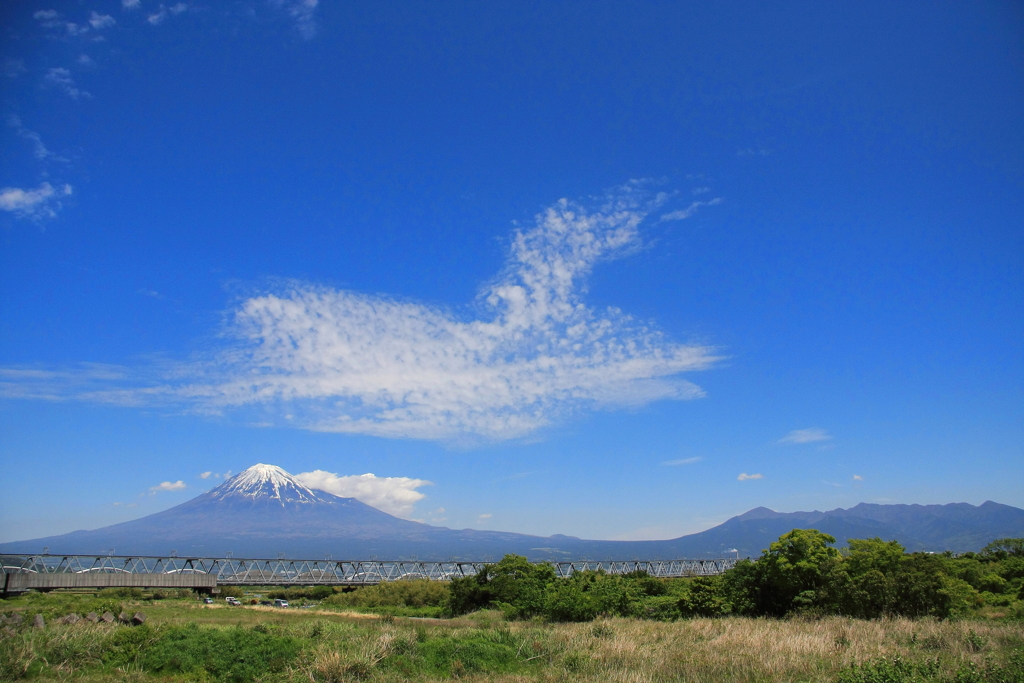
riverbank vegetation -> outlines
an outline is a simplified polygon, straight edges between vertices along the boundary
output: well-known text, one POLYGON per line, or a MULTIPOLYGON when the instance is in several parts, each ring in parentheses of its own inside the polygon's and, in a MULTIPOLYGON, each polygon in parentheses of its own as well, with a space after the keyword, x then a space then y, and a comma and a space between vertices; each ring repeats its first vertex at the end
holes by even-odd
POLYGON ((835 538, 817 531, 796 529, 782 536, 755 561, 744 560, 720 576, 661 581, 641 572, 617 576, 587 570, 566 579, 556 579, 552 566, 532 564, 512 554, 476 575, 451 581, 448 605, 452 615, 483 608, 499 608, 511 618, 542 617, 550 621, 587 621, 602 615, 670 620, 681 618, 735 615, 765 617, 842 615, 869 619, 889 616, 955 618, 981 613, 1024 618, 1024 539, 1002 539, 989 544, 980 552, 961 555, 905 552, 901 544, 874 539, 852 539, 843 551, 834 548, 835 538))
POLYGON ((815 681, 838 683, 1024 683, 1024 622, 1021 595, 1024 578, 1024 540, 1003 539, 977 553, 960 556, 904 553, 898 545, 874 539, 850 542, 842 551, 832 548, 830 536, 796 529, 768 548, 756 562, 743 562, 723 576, 660 580, 639 572, 621 577, 586 571, 567 579, 555 579, 552 568, 509 555, 476 576, 446 582, 404 581, 357 589, 255 587, 227 589, 244 604, 230 608, 222 598, 208 605, 189 592, 109 589, 88 594, 32 593, 0 602, 0 680, 337 682, 344 681, 647 681, 815 681), (64 618, 70 615, 137 613, 147 615, 143 626, 64 618), (277 596, 291 601, 287 610, 262 605, 277 596))

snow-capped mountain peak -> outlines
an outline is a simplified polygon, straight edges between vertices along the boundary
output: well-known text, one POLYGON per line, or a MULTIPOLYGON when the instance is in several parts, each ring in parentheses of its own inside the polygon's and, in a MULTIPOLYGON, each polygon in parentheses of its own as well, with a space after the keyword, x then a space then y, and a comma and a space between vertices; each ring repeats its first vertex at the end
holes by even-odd
POLYGON ((309 504, 310 503, 327 502, 324 496, 300 483, 295 477, 280 467, 261 463, 251 466, 210 491, 211 497, 220 499, 227 498, 246 498, 255 501, 260 499, 278 501, 282 504, 289 503, 309 504))

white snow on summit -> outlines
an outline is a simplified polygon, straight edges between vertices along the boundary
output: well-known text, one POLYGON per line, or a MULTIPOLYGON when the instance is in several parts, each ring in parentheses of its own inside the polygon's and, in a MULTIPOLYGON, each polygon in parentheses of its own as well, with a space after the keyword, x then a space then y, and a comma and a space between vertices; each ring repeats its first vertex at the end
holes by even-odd
POLYGON ((254 499, 265 498, 278 500, 282 503, 314 503, 327 501, 311 489, 305 486, 289 473, 276 465, 257 464, 248 468, 209 492, 215 498, 233 497, 237 496, 254 499))

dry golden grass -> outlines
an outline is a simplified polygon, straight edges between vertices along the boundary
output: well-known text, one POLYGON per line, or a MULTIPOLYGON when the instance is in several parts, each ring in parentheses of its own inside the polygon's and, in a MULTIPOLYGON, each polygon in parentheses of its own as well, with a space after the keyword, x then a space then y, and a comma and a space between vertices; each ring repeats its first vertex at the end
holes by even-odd
MULTIPOLYGON (((543 628, 556 655, 550 658, 550 666, 530 674, 465 676, 461 680, 512 683, 531 681, 565 681, 623 683, 655 683, 679 681, 698 683, 799 681, 804 682, 831 681, 850 664, 900 656, 909 660, 940 659, 949 674, 970 661, 980 665, 988 658, 1002 659, 1011 649, 1024 647, 1024 624, 1000 622, 948 622, 900 619, 872 621, 832 618, 811 621, 730 618, 689 620, 672 623, 614 619, 585 624, 555 625, 543 628)), ((537 629, 536 625, 512 624, 513 633, 537 629)), ((384 676, 374 680, 392 680, 384 676)))
MULTIPOLYGON (((947 675, 968 663, 982 664, 988 659, 1003 662, 1013 649, 1024 648, 1024 623, 1017 621, 856 620, 836 617, 813 620, 781 620, 734 618, 684 620, 672 623, 615 618, 580 624, 546 624, 534 622, 504 622, 498 613, 483 613, 456 620, 414 619, 376 620, 294 610, 171 608, 150 609, 152 627, 161 629, 192 621, 217 628, 272 628, 272 632, 304 641, 304 652, 287 670, 266 678, 270 681, 341 683, 347 681, 472 681, 565 683, 760 682, 777 681, 828 682, 848 665, 898 656, 910 661, 939 660, 947 675), (510 647, 516 660, 501 673, 477 671, 468 659, 441 672, 423 664, 423 645, 445 639, 466 642, 483 637, 510 647), (393 662, 404 658, 413 664, 401 673, 393 662)), ((82 622, 73 626, 54 623, 41 630, 28 629, 0 643, 0 679, 18 679, 34 661, 48 664, 37 680, 142 681, 193 680, 129 670, 99 669, 99 656, 114 633, 127 627, 82 622)))

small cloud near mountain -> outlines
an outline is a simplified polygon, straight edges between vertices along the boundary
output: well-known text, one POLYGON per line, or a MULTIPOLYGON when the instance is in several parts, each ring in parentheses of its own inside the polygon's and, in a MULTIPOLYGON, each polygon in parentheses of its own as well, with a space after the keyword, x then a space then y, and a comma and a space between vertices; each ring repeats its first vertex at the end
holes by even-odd
POLYGON ((704 458, 700 457, 693 457, 689 458, 661 461, 661 465, 666 466, 676 466, 694 464, 701 461, 704 458))
POLYGON ((294 475, 297 480, 310 488, 325 491, 344 498, 355 498, 366 504, 395 516, 409 518, 416 502, 424 498, 424 494, 415 489, 433 484, 427 480, 405 477, 378 477, 371 473, 342 476, 321 470, 315 470, 294 475))
POLYGON ((794 430, 790 432, 784 437, 779 439, 778 443, 783 444, 802 444, 826 441, 832 440, 833 437, 825 430, 820 428, 808 428, 794 430))
POLYGON ((181 479, 175 482, 165 481, 155 486, 150 487, 150 492, 155 493, 161 491, 178 491, 186 488, 187 486, 181 479))

